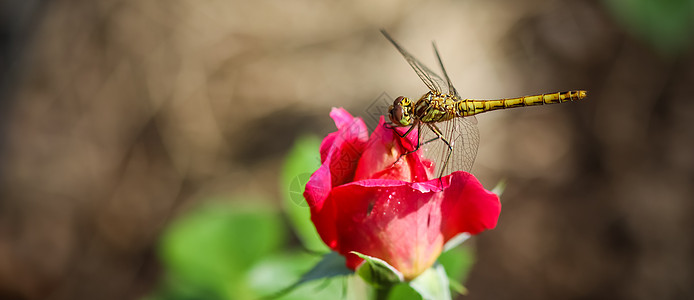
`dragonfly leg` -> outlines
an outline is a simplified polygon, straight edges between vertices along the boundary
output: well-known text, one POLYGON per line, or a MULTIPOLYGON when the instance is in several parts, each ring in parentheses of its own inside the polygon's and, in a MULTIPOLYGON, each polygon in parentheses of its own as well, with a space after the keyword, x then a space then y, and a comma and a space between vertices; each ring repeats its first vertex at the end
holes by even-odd
MULTIPOLYGON (((431 130, 435 132, 437 136, 431 139, 424 142, 423 143, 419 141, 419 137, 421 136, 421 123, 419 123, 418 125, 417 123, 418 135, 418 141, 417 145, 415 149, 407 152, 400 155, 394 164, 398 162, 402 157, 413 153, 419 150, 421 146, 427 145, 428 144, 439 139, 443 140, 446 145, 448 145, 449 149, 453 149, 452 148, 442 135, 438 129, 431 128, 432 125, 428 124, 427 124, 431 129, 431 130)), ((411 131, 414 126, 414 124, 403 137, 402 135, 403 138, 411 131)), ((450 155, 450 150, 449 152, 449 157, 450 155)))
MULTIPOLYGON (((394 131, 395 133, 402 138, 404 138, 413 130, 416 125, 417 129, 418 133, 418 137, 421 135, 419 135, 421 132, 421 123, 418 123, 415 125, 412 125, 404 135, 400 135, 395 129, 394 131)), ((394 165, 398 163, 402 157, 417 151, 418 150, 420 146, 419 144, 419 140, 418 139, 418 144, 416 148, 412 151, 410 151, 400 155, 396 161, 392 164, 394 165)))
MULTIPOLYGON (((443 139, 443 137, 439 135, 439 136, 433 138, 422 143, 418 141, 418 143, 415 149, 411 151, 405 153, 400 156, 402 156, 410 154, 415 152, 419 150, 420 147, 428 144, 439 139, 443 139)), ((421 130, 418 130, 418 134, 421 133, 421 130)))
POLYGON ((435 124, 427 123, 427 126, 438 136, 434 139, 440 139, 445 143, 449 150, 444 163, 440 170, 439 175, 438 177, 441 178, 447 167, 453 150, 452 145, 445 138, 440 130, 435 124))
MULTIPOLYGON (((419 140, 420 135, 421 137, 421 123, 417 123, 418 135, 418 141, 417 145, 415 149, 407 152, 400 155, 396 161, 395 160, 394 164, 398 163, 401 158, 407 155, 414 153, 419 150, 421 146, 428 144, 440 138, 440 136, 438 136, 423 143, 422 144, 419 140)), ((414 124, 403 136, 400 136, 403 138, 414 128, 414 124)))
POLYGON ((388 121, 387 121, 383 123, 384 127, 388 129, 395 130, 395 128, 398 128, 392 124, 388 121))
POLYGON ((417 127, 418 135, 418 142, 416 147, 414 150, 401 154, 398 158, 394 163, 395 164, 399 162, 399 161, 402 157, 418 151, 421 145, 425 145, 439 138, 437 138, 424 142, 423 144, 419 142, 419 137, 421 133, 421 123, 416 123, 411 126, 403 135, 399 135, 401 134, 395 130, 395 127, 391 127, 397 135, 401 137, 401 138, 405 138, 415 127, 416 126, 417 127))
POLYGON ((387 125, 386 128, 391 129, 401 138, 405 138, 414 128, 415 126, 419 127, 419 124, 413 124, 405 133, 401 135, 396 129, 398 127, 393 126, 389 124, 384 124, 387 125))

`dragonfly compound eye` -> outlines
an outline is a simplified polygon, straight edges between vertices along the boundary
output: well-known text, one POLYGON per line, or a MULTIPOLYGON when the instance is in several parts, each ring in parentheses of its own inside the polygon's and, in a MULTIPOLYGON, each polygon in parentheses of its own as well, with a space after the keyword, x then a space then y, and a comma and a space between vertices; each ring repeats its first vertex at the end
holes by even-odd
POLYGON ((396 126, 407 126, 411 124, 411 117, 408 111, 411 105, 408 98, 401 96, 396 98, 392 106, 390 106, 389 113, 389 117, 392 123, 396 126))

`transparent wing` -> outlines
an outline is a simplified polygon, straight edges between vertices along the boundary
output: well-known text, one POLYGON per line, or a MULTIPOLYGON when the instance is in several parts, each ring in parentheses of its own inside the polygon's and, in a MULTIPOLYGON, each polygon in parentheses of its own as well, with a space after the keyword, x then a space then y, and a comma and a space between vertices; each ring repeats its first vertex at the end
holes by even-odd
POLYGON ((457 91, 453 85, 451 81, 443 64, 437 48, 435 43, 433 41, 432 44, 436 57, 447 83, 448 91, 449 93, 458 97, 458 99, 461 99, 457 91))
POLYGON ((406 60, 410 65, 419 77, 425 84, 430 90, 436 92, 440 94, 447 94, 450 92, 448 83, 435 73, 428 68, 422 63, 414 57, 391 38, 389 34, 385 30, 381 30, 381 32, 396 48, 406 60))
POLYGON ((456 171, 470 171, 476 157, 479 143, 479 132, 477 126, 477 120, 471 117, 458 118, 443 122, 435 123, 433 125, 425 124, 422 125, 420 139, 422 155, 435 163, 435 176, 441 177, 456 171), (441 136, 448 142, 448 144, 438 137, 435 131, 436 127, 441 132, 441 136), (427 140, 432 142, 424 144, 427 140))
MULTIPOLYGON (((447 121, 433 124, 427 126, 425 133, 423 133, 421 142, 425 142, 440 137, 425 146, 425 152, 429 152, 432 160, 436 163, 436 175, 441 177, 456 171, 470 171, 476 157, 479 143, 479 131, 477 127, 477 119, 473 116, 462 118, 457 118, 447 121)), ((442 72, 444 76, 449 93, 456 96, 457 99, 462 100, 457 90, 452 83, 443 63, 440 55, 435 43, 432 43, 433 49, 442 72)))

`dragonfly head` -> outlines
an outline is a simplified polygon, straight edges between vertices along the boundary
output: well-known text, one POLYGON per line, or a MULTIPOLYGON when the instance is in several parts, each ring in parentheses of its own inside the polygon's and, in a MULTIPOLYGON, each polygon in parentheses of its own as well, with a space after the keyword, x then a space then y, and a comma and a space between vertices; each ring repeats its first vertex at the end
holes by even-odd
POLYGON ((394 104, 389 107, 389 117, 394 126, 403 127, 412 125, 413 121, 413 104, 407 97, 401 96, 394 100, 394 104))

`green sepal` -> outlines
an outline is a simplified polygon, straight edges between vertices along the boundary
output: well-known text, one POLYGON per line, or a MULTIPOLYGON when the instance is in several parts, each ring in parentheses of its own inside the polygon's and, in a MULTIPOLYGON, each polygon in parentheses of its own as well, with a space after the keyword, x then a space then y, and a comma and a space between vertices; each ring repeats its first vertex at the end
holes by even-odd
POLYGON ((449 285, 452 290, 457 293, 463 295, 467 295, 468 293, 468 289, 462 284, 449 277, 449 285))
POLYGON ((389 288, 396 284, 404 281, 404 278, 403 274, 383 260, 353 251, 351 253, 356 255, 365 260, 359 267, 356 272, 363 280, 378 289, 389 288))
POLYGON ((388 293, 387 298, 389 300, 422 300, 422 296, 417 291, 412 288, 408 282, 403 282, 396 285, 392 287, 388 293))
POLYGON ((460 245, 471 237, 472 236, 468 233, 460 233, 449 240, 444 246, 443 252, 446 252, 460 245))
POLYGON ((501 197, 504 192, 506 188, 506 181, 504 178, 497 183, 497 185, 490 191, 495 194, 499 197, 501 197))
POLYGON ((441 264, 437 263, 435 265, 425 271, 413 280, 409 282, 410 286, 421 295, 424 300, 451 300, 451 295, 449 287, 449 280, 445 270, 441 264))

